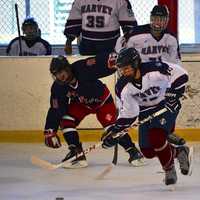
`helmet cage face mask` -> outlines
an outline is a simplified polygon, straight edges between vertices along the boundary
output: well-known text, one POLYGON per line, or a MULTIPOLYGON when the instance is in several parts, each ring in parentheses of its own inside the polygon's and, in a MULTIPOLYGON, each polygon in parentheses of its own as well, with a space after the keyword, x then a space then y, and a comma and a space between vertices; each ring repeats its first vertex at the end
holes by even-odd
POLYGON ((126 77, 129 77, 134 78, 137 70, 140 69, 141 60, 138 51, 133 48, 126 48, 128 49, 123 49, 120 53, 118 57, 116 65, 118 69, 120 75, 122 75, 126 77))
POLYGON ((167 6, 165 5, 158 5, 154 6, 154 7, 151 12, 150 21, 151 30, 160 32, 166 29, 169 21, 169 11, 167 6))
POLYGON ((151 16, 150 19, 150 24, 151 28, 153 31, 157 31, 161 32, 166 29, 168 24, 169 18, 168 16, 151 16))
POLYGON ((22 25, 22 29, 24 36, 25 34, 26 39, 31 39, 29 40, 36 38, 38 35, 39 37, 39 30, 37 22, 33 19, 35 18, 27 18, 29 19, 25 19, 22 25))

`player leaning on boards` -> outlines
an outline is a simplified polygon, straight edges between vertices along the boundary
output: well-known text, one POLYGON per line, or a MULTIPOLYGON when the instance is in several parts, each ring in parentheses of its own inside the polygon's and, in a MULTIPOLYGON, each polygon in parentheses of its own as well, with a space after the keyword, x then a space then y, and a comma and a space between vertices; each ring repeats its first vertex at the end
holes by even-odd
MULTIPOLYGON (((150 24, 141 25, 136 27, 131 31, 118 39, 115 48, 116 52, 118 52, 125 47, 134 47, 140 54, 142 62, 159 61, 165 61, 173 63, 180 64, 181 63, 180 56, 179 47, 177 39, 172 33, 168 31, 167 27, 170 15, 168 9, 166 5, 157 5, 153 7, 150 16, 150 24)), ((185 139, 181 138, 173 133, 174 127, 172 129, 172 134, 169 134, 168 139, 172 144, 181 145, 185 144, 185 139)))
POLYGON ((174 158, 178 159, 180 165, 181 173, 185 175, 190 174, 190 150, 188 146, 180 146, 176 147, 172 145, 167 141, 167 137, 176 119, 181 107, 180 101, 178 99, 183 96, 186 84, 188 80, 188 74, 183 68, 176 64, 159 62, 141 63, 141 59, 139 53, 133 48, 124 48, 119 55, 116 64, 122 75, 116 85, 116 93, 118 97, 119 115, 115 124, 109 132, 105 133, 102 138, 104 147, 110 147, 116 144, 118 138, 115 134, 130 126, 137 119, 142 120, 163 108, 167 108, 169 110, 160 116, 154 118, 150 121, 140 125, 139 128, 139 145, 143 155, 147 158, 151 158, 158 157, 161 165, 165 173, 165 185, 174 185, 177 181, 177 177, 174 162, 174 158), (164 74, 157 71, 150 71, 151 65, 169 68, 170 74, 164 74))
MULTIPOLYGON (((64 138, 68 145, 70 151, 62 161, 65 161, 83 152, 82 145, 79 139, 79 135, 76 128, 85 117, 90 114, 95 114, 98 120, 106 131, 115 123, 116 117, 116 108, 110 92, 105 84, 98 79, 112 74, 117 70, 112 68, 112 60, 116 58, 108 54, 96 55, 98 56, 77 61, 71 64, 68 61, 64 56, 59 56, 52 59, 50 66, 50 72, 55 80, 52 85, 51 90, 51 106, 49 109, 47 116, 44 134, 45 138, 45 143, 48 147, 55 148, 59 148, 61 145, 58 135, 56 135, 59 125, 63 133, 64 138), (108 69, 108 62, 110 67, 108 69)), ((129 161, 132 165, 136 160, 143 158, 142 155, 131 140, 130 136, 128 134, 121 138, 120 139, 119 143, 129 155, 129 161)), ((63 166, 66 168, 79 168, 88 166, 85 155, 82 156, 77 158, 74 162, 67 163, 63 166)))
POLYGON ((71 42, 76 38, 74 37, 79 37, 80 39, 79 51, 81 55, 95 55, 102 52, 108 51, 110 52, 114 50, 115 44, 117 39, 120 35, 120 26, 124 33, 127 32, 138 24, 136 20, 129 0, 74 0, 74 1, 67 20, 65 26, 64 34, 67 39, 66 43, 65 50, 67 54, 71 54, 72 52, 71 42))

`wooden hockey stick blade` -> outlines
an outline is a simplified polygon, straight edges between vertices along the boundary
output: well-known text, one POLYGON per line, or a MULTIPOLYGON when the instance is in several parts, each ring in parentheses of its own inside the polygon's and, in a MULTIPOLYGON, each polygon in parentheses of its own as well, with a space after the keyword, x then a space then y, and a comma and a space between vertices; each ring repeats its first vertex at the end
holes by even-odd
POLYGON ((41 159, 36 156, 32 156, 31 159, 32 164, 33 164, 39 167, 49 170, 54 170, 61 167, 67 163, 68 163, 75 160, 76 159, 84 154, 86 154, 87 154, 96 149, 102 145, 102 142, 100 142, 98 143, 93 145, 84 150, 84 153, 83 152, 63 162, 57 164, 53 164, 45 160, 41 159))
POLYGON ((115 165, 112 163, 108 165, 95 179, 97 180, 100 180, 104 178, 112 169, 115 165))
POLYGON ((45 160, 43 160, 39 158, 36 156, 32 156, 31 159, 32 164, 33 164, 39 167, 50 170, 54 170, 56 167, 57 166, 45 160))
POLYGON ((101 180, 102 179, 109 173, 110 173, 113 168, 113 167, 117 165, 118 155, 118 144, 116 144, 114 148, 114 154, 113 158, 112 163, 107 166, 95 179, 97 180, 101 180))

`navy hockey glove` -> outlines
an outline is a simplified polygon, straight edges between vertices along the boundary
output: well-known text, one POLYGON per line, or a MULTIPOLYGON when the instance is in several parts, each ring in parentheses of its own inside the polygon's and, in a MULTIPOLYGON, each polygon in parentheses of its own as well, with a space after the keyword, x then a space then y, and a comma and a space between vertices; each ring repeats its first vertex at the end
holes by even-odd
POLYGON ((57 135, 55 131, 52 130, 54 129, 47 129, 49 130, 45 130, 44 133, 45 141, 45 145, 51 148, 57 148, 61 147, 61 144, 59 136, 57 135))
POLYGON ((125 136, 123 135, 127 133, 126 131, 122 131, 126 129, 123 128, 123 129, 117 126, 118 125, 114 125, 110 127, 109 127, 107 131, 103 133, 102 138, 101 136, 101 141, 103 141, 102 147, 104 148, 108 148, 112 147, 118 143, 119 142, 119 138, 125 136))
POLYGON ((179 100, 180 99, 170 98, 168 99, 166 99, 165 107, 171 112, 178 112, 181 108, 181 104, 179 100))
POLYGON ((114 135, 116 134, 111 131, 107 132, 106 130, 105 134, 104 132, 101 138, 101 141, 103 141, 102 147, 106 149, 109 148, 113 147, 114 146, 118 143, 118 138, 113 138, 113 134, 114 135))
POLYGON ((165 107, 171 112, 178 112, 181 108, 181 103, 179 99, 180 98, 184 95, 181 93, 176 93, 173 88, 168 88, 166 91, 165 98, 166 96, 166 102, 165 107))

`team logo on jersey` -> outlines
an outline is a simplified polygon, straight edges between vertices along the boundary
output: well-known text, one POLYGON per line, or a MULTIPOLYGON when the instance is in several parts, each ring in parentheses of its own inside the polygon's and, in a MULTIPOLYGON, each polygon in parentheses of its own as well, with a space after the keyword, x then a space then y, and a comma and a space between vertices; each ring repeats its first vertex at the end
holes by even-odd
POLYGON ((107 121, 111 121, 113 117, 111 114, 107 114, 105 117, 105 118, 107 121))
POLYGON ((159 120, 161 125, 165 125, 166 123, 166 119, 164 118, 162 118, 159 120))

